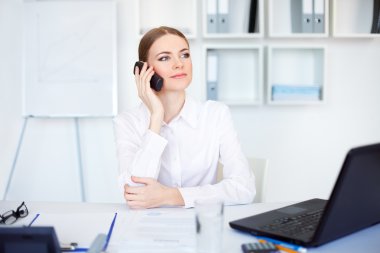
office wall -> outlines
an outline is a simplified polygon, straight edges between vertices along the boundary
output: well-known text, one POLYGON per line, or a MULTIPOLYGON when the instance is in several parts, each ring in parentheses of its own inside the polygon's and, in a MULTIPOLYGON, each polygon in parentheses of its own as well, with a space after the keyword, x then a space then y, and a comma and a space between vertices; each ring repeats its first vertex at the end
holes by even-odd
MULTIPOLYGON (((230 107, 243 149, 247 156, 268 158, 270 162, 267 178, 267 201, 278 201, 301 200, 313 197, 327 198, 335 181, 345 154, 350 147, 380 141, 380 78, 377 68, 380 57, 380 39, 337 39, 330 38, 315 40, 328 46, 327 86, 327 101, 324 105, 292 106, 248 106, 230 107)), ((29 119, 8 199, 27 200, 80 201, 80 191, 74 121, 70 119, 29 119)), ((13 161, 23 121, 21 114, 22 50, 22 0, 0 0, 0 197, 3 193, 13 161)), ((120 190, 117 185, 117 163, 111 119, 80 119, 80 128, 87 201, 98 202, 123 202, 120 190)), ((136 90, 131 71, 134 62, 137 57, 136 49, 138 44, 136 6, 137 0, 118 0, 118 72, 119 112, 137 104, 136 90)), ((201 54, 202 44, 208 41, 197 38, 191 42, 194 71, 193 83, 189 91, 192 95, 203 99, 205 95, 201 74, 201 54)), ((261 43, 277 43, 279 40, 263 39, 261 43)), ((279 43, 292 44, 294 40, 281 39, 279 43)), ((201 34, 201 17, 199 13, 198 34, 201 34)), ((314 43, 312 39, 299 42, 314 43)))

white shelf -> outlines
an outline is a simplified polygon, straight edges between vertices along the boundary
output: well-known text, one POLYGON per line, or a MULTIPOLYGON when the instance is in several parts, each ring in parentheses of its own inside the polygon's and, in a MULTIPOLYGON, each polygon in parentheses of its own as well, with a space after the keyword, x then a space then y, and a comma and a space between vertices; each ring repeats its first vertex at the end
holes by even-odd
POLYGON ((329 4, 328 0, 268 0, 268 19, 269 37, 276 38, 323 38, 328 37, 329 17, 329 4), (303 4, 310 4, 309 8, 304 7, 310 10, 310 13, 303 10, 303 4), (310 18, 309 25, 303 26, 306 17, 310 18), (318 19, 323 21, 319 25, 315 22, 317 17, 318 19))
POLYGON ((274 105, 289 105, 312 104, 321 104, 325 99, 325 88, 326 48, 322 45, 304 46, 306 45, 290 45, 279 46, 268 46, 267 89, 267 103, 274 105))
POLYGON ((197 14, 197 0, 138 0, 139 34, 142 35, 149 30, 155 27, 162 26, 168 26, 173 27, 178 29, 186 35, 189 39, 197 37, 197 24, 196 20, 197 14))
POLYGON ((254 32, 249 33, 249 24, 250 14, 251 0, 236 0, 232 1, 228 0, 202 0, 203 4, 202 17, 203 15, 203 38, 224 38, 228 39, 233 38, 254 38, 263 37, 264 23, 263 18, 264 8, 264 4, 263 0, 258 0, 257 4, 255 26, 254 32), (210 22, 213 22, 212 28, 215 31, 210 31, 210 22), (224 16, 226 22, 222 23, 222 19, 224 16))
POLYGON ((372 0, 258 0, 257 17, 254 33, 248 33, 249 19, 251 0, 137 0, 138 7, 139 32, 162 25, 173 26, 184 32, 188 38, 200 38, 193 41, 204 52, 200 61, 203 66, 204 73, 200 73, 204 88, 208 91, 207 81, 209 68, 208 63, 208 55, 213 52, 218 53, 217 95, 216 99, 230 105, 262 105, 264 98, 269 105, 285 105, 322 104, 326 99, 326 46, 311 44, 311 40, 321 40, 329 37, 330 17, 330 6, 333 11, 331 15, 331 27, 335 37, 376 38, 380 35, 370 33, 372 18, 372 0), (313 18, 322 13, 324 15, 322 25, 308 32, 308 28, 302 27, 302 21, 306 12, 303 8, 305 3, 313 4, 311 14, 313 18), (225 13, 226 22, 227 26, 214 32, 208 31, 208 21, 211 13, 209 3, 214 3, 216 20, 219 20, 219 13, 225 13), (227 7, 227 12, 217 8, 221 4, 227 7), (268 47, 268 53, 264 59, 263 47, 268 47), (280 92, 294 92, 296 96, 285 95, 280 92), (267 70, 264 90, 264 63, 267 70), (289 40, 277 44, 283 37, 289 40), (315 7, 316 3, 323 3, 318 5, 319 9, 315 7), (201 29, 202 33, 197 33, 197 29, 201 29), (269 23, 264 26, 264 20, 269 23), (357 18, 352 20, 352 16, 357 18))
POLYGON ((339 38, 380 38, 380 34, 376 33, 377 34, 371 33, 373 13, 373 0, 333 0, 333 36, 339 38))
POLYGON ((234 44, 235 45, 228 44, 224 45, 208 45, 204 47, 204 53, 205 71, 204 75, 205 79, 206 94, 209 99, 213 99, 224 102, 229 105, 257 105, 262 104, 263 84, 263 50, 262 46, 234 44), (215 83, 217 96, 210 96, 210 84, 214 85, 215 83), (210 55, 216 55, 216 58, 210 62, 210 55))

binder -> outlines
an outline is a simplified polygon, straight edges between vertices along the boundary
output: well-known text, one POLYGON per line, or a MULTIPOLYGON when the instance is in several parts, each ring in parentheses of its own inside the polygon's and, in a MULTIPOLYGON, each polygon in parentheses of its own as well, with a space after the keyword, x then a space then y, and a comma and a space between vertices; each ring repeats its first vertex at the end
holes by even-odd
POLYGON ((219 33, 227 33, 229 30, 229 0, 218 0, 218 11, 217 15, 218 19, 218 23, 217 28, 219 33))
POLYGON ((371 33, 380 33, 380 0, 373 0, 373 20, 372 24, 371 33))
POLYGON ((302 0, 296 0, 298 1, 292 0, 290 2, 291 7, 291 11, 290 15, 291 19, 291 29, 292 33, 302 33, 303 12, 302 7, 302 0))
POLYGON ((312 24, 313 16, 313 0, 302 0, 302 32, 305 33, 312 33, 313 31, 313 22, 312 24))
POLYGON ((255 31, 257 16, 258 16, 257 14, 258 0, 251 0, 250 7, 249 19, 249 23, 248 32, 250 33, 254 33, 255 31))
POLYGON ((324 33, 325 21, 324 4, 324 0, 314 0, 314 5, 313 30, 314 33, 324 33))
POLYGON ((207 32, 210 33, 216 33, 218 32, 217 25, 218 20, 217 17, 217 1, 219 0, 207 0, 207 32))
POLYGON ((208 50, 207 53, 207 99, 210 100, 217 100, 218 98, 218 54, 216 50, 208 50))

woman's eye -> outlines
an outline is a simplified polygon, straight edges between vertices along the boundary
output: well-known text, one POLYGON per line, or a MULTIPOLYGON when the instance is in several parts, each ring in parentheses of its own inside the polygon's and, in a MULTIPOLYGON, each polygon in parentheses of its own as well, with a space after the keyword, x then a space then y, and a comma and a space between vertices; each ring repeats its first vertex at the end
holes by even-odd
POLYGON ((183 58, 189 58, 190 56, 190 54, 189 53, 185 53, 180 56, 183 58))
POLYGON ((160 56, 159 61, 167 61, 169 57, 165 56, 161 57, 160 56))

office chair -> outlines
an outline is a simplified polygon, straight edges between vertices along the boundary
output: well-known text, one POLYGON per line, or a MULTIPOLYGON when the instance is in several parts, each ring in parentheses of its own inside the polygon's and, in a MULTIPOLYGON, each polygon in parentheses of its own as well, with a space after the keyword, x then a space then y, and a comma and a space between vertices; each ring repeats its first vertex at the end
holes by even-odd
MULTIPOLYGON (((248 158, 249 165, 253 172, 255 176, 256 194, 254 201, 255 202, 265 202, 265 198, 266 178, 266 173, 268 166, 268 159, 258 158, 248 158)), ((218 165, 217 176, 217 182, 221 181, 223 178, 223 166, 220 162, 218 165)))

